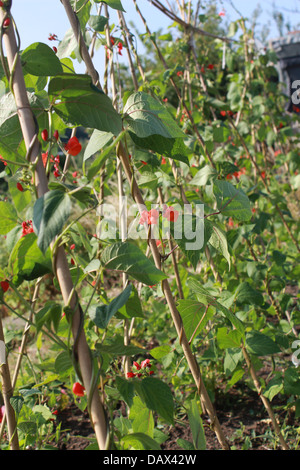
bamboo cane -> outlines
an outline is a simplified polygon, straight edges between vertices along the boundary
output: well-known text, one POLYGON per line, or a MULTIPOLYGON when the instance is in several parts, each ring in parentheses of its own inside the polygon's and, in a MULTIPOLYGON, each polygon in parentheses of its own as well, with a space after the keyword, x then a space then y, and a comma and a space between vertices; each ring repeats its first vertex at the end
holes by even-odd
MULTIPOLYGON (((72 332, 76 341, 79 367, 82 375, 83 382, 90 404, 90 414, 100 451, 106 448, 108 439, 106 415, 99 396, 97 389, 92 388, 93 368, 90 352, 82 326, 81 311, 77 304, 77 298, 74 288, 64 248, 61 246, 57 249, 55 263, 55 273, 61 289, 63 300, 74 312, 72 319, 72 332)), ((37 137, 35 120, 28 100, 26 88, 17 46, 15 33, 12 22, 3 35, 3 40, 7 56, 8 67, 12 77, 12 89, 17 107, 19 120, 26 147, 29 152, 30 149, 30 160, 33 164, 40 153, 40 145, 37 137)), ((40 157, 36 163, 35 176, 37 195, 39 197, 43 196, 48 190, 48 184, 44 166, 40 157)), ((2 24, 5 17, 5 12, 1 7, 0 12, 0 20, 2 24)))

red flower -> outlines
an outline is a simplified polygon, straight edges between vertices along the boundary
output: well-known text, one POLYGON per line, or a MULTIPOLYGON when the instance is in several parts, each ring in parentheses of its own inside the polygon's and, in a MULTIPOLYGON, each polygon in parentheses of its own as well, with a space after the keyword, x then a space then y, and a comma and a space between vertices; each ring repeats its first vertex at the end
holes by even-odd
POLYGON ((24 190, 22 185, 19 181, 16 186, 19 191, 23 192, 24 190))
POLYGON ((71 138, 70 138, 68 142, 64 147, 67 152, 73 156, 75 156, 79 154, 82 148, 82 147, 76 136, 75 136, 71 138))
POLYGON ((182 71, 178 71, 177 74, 178 78, 179 77, 183 75, 183 72, 182 71))
POLYGON ((140 162, 144 165, 147 165, 147 162, 143 161, 140 162))
POLYGON ((220 110, 220 114, 224 117, 226 116, 226 111, 222 110, 221 112, 220 110))
POLYGON ((207 68, 210 70, 213 70, 214 69, 214 65, 213 64, 209 64, 207 68))
POLYGON ((132 372, 128 372, 127 375, 128 378, 132 378, 135 377, 136 374, 132 372))
POLYGON ((34 232, 32 224, 32 220, 30 220, 22 222, 22 232, 21 239, 24 235, 25 236, 30 233, 32 233, 34 232))
POLYGON ((3 406, 5 405, 1 406, 0 411, 0 423, 1 423, 3 418, 5 414, 5 406, 3 406))
POLYGON ((163 215, 168 221, 175 222, 177 221, 179 214, 180 213, 171 206, 169 207, 167 207, 163 214, 163 215))
POLYGON ((2 155, 0 155, 0 159, 5 167, 7 164, 8 163, 4 160, 3 159, 2 155))
POLYGON ((119 42, 117 46, 118 48, 118 54, 121 55, 122 55, 122 52, 121 52, 123 48, 123 46, 122 42, 119 42))
POLYGON ((77 171, 74 171, 72 174, 72 175, 75 179, 78 175, 77 171))
POLYGON ((79 382, 75 382, 73 385, 73 386, 72 390, 75 395, 79 397, 83 397, 85 393, 85 389, 79 382))
POLYGON ((4 5, 2 1, 0 1, 0 7, 3 7, 4 5))
POLYGON ((261 172, 261 176, 264 180, 266 176, 266 175, 265 171, 263 171, 261 172))
POLYGON ((151 364, 149 359, 145 359, 145 360, 141 362, 141 368, 151 368, 151 364))
POLYGON ((228 174, 226 177, 227 180, 231 180, 232 178, 232 174, 228 174))
POLYGON ((159 214, 157 210, 153 209, 152 208, 149 212, 146 210, 143 211, 140 219, 139 224, 144 225, 142 224, 146 223, 149 225, 156 225, 159 217, 159 214))
POLYGON ((224 17, 225 16, 225 12, 223 8, 222 12, 221 10, 218 15, 221 17, 224 17))
POLYGON ((57 35, 55 34, 50 34, 48 38, 49 41, 57 40, 57 35))
POLYGON ((3 25, 6 29, 10 24, 10 18, 6 18, 3 23, 3 25))
POLYGON ((47 129, 45 129, 41 132, 41 136, 44 141, 47 141, 48 139, 48 133, 47 129))
POLYGON ((162 157, 161 165, 162 164, 166 164, 166 160, 165 157, 162 157))
POLYGON ((9 289, 9 282, 7 281, 1 281, 0 286, 1 284, 2 291, 5 292, 9 289))
POLYGON ((137 368, 135 369, 140 370, 141 368, 140 364, 139 364, 135 361, 134 360, 133 365, 137 368))
POLYGON ((53 134, 53 136, 55 139, 57 141, 59 137, 59 134, 57 130, 55 130, 53 134))
POLYGON ((57 53, 57 47, 53 46, 53 48, 52 48, 55 53, 57 53))
POLYGON ((72 244, 70 247, 71 250, 74 250, 75 248, 75 244, 72 244))

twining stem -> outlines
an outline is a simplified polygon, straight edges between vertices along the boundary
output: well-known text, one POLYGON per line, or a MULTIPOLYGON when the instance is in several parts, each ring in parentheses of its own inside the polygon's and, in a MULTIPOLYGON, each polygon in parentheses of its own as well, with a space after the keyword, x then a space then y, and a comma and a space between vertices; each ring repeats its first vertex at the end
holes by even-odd
MULTIPOLYGON (((9 367, 6 361, 0 365, 1 378, 2 382, 2 392, 4 401, 5 411, 5 416, 7 423, 8 429, 8 433, 10 444, 12 450, 19 450, 19 445, 17 429, 17 425, 15 413, 13 408, 10 402, 10 400, 13 395, 13 388, 11 382, 9 367)), ((4 337, 1 316, 0 317, 0 341, 4 343, 4 337)))

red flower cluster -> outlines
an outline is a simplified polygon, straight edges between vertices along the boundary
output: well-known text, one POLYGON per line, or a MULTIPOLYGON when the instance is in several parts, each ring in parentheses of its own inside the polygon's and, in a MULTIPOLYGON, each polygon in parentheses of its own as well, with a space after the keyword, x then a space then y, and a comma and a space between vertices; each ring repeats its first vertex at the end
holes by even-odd
POLYGON ((220 111, 221 116, 225 117, 227 115, 231 117, 231 115, 232 117, 234 113, 233 112, 229 110, 230 111, 221 110, 223 111, 220 111))
POLYGON ((226 180, 231 180, 233 176, 237 178, 238 178, 242 175, 246 173, 246 168, 244 167, 242 168, 240 169, 242 170, 237 171, 232 174, 228 174, 226 178, 228 179, 226 180))
POLYGON ((79 154, 82 149, 82 147, 77 137, 75 136, 70 138, 67 144, 65 144, 65 149, 70 155, 75 156, 79 154))
POLYGON ((139 378, 143 376, 153 375, 155 371, 151 370, 147 370, 152 368, 151 363, 149 359, 146 359, 139 364, 138 362, 134 361, 133 363, 134 371, 136 372, 131 371, 127 373, 127 377, 130 378, 137 377, 139 378))
POLYGON ((22 236, 20 237, 23 237, 30 233, 32 233, 34 232, 32 224, 32 220, 30 220, 22 222, 22 236))
POLYGON ((60 175, 59 169, 60 157, 57 155, 54 159, 54 169, 53 174, 55 178, 58 178, 60 175))

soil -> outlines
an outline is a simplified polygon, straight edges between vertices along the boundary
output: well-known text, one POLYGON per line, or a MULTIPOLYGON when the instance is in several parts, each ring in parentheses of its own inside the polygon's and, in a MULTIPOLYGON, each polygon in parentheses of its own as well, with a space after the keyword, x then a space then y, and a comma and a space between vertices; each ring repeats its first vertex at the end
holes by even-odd
MULTIPOLYGON (((269 437, 274 435, 272 425, 265 409, 257 394, 249 390, 245 393, 247 389, 242 392, 240 388, 233 388, 229 391, 216 397, 215 406, 220 424, 232 450, 274 450, 274 439, 269 437)), ((57 417, 57 422, 61 424, 61 436, 57 445, 58 450, 84 450, 95 438, 87 412, 81 412, 75 404, 60 413, 57 417)), ((177 441, 181 438, 192 442, 192 437, 187 418, 184 416, 179 422, 164 431, 169 437, 161 446, 162 451, 171 451, 182 450, 177 441)), ((202 416, 204 426, 207 450, 222 450, 215 434, 210 426, 208 416, 202 416)), ((299 426, 300 422, 295 421, 293 414, 291 413, 288 420, 290 425, 299 426)), ((273 410, 278 410, 281 404, 273 399, 272 404, 273 410)), ((284 417, 277 413, 277 416, 282 425, 284 417)), ((276 450, 280 449, 279 445, 276 450)))

